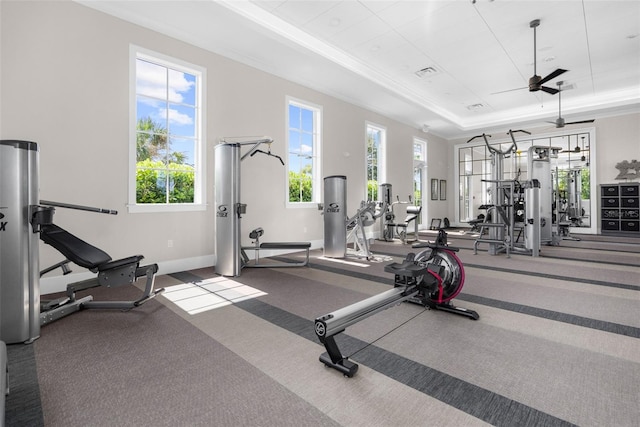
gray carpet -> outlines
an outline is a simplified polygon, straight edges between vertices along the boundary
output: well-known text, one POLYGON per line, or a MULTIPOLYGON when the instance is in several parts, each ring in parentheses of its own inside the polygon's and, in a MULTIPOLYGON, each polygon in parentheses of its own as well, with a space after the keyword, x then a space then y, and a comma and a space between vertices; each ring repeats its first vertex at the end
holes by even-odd
MULTIPOLYGON (((329 418, 284 388, 156 301, 150 301, 141 307, 127 312, 99 310, 86 310, 44 327, 41 336, 35 343, 37 369, 45 426, 101 426, 252 425, 314 426, 334 424, 329 418)), ((100 288, 92 291, 95 299, 112 296, 100 288)), ((113 290, 124 298, 121 289, 113 290)))
MULTIPOLYGON (((464 238, 452 237, 449 242, 463 247, 459 253, 466 270, 465 288, 454 303, 480 313, 477 321, 404 303, 361 321, 337 336, 341 351, 361 366, 355 377, 348 379, 322 365, 317 358, 325 351, 313 332, 313 318, 391 288, 393 279, 384 269, 385 263, 350 259, 348 264, 319 258, 320 251, 312 251, 310 268, 244 269, 241 277, 223 281, 230 288, 216 293, 222 281, 210 268, 157 277, 157 286, 167 286, 166 294, 132 311, 86 310, 42 328, 42 336, 31 346, 9 346, 12 392, 7 403, 7 425, 49 426, 112 425, 327 426, 458 426, 493 425, 516 426, 636 426, 640 415, 640 261, 640 254, 623 242, 615 251, 597 248, 598 242, 581 242, 583 251, 594 251, 599 262, 573 257, 575 248, 561 245, 548 257, 474 255, 464 238), (201 294, 223 301, 209 307, 192 303, 201 294)), ((372 249, 398 261, 413 248, 396 242, 374 242, 372 249)), ((129 288, 91 290, 96 299, 129 299, 137 290, 129 288)))

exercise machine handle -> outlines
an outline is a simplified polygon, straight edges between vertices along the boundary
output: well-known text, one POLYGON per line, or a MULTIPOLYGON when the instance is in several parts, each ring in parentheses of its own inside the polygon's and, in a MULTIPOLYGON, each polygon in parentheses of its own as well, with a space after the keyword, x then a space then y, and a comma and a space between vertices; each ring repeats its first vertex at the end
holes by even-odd
POLYGON ((44 205, 64 208, 80 210, 93 212, 107 214, 116 215, 119 213, 115 210, 78 205, 59 202, 50 201, 44 200, 40 200, 40 204, 44 205))
POLYGON ((269 156, 277 158, 281 163, 284 167, 285 164, 283 160, 279 155, 273 154, 269 151, 270 152, 266 152, 262 150, 256 149, 250 155, 250 157, 252 157, 257 153, 261 153, 266 155, 269 156))

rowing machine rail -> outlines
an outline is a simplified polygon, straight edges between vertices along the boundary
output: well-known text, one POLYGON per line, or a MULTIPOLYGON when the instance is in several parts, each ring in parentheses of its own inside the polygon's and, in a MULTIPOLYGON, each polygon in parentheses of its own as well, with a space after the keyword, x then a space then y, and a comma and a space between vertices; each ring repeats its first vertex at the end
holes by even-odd
POLYGON ((338 370, 348 377, 353 377, 358 369, 358 365, 348 360, 348 358, 342 355, 335 341, 334 336, 344 331, 347 327, 365 319, 370 316, 404 301, 417 295, 420 290, 416 285, 408 288, 395 288, 350 305, 315 319, 315 331, 320 341, 324 344, 327 351, 320 356, 320 361, 327 366, 338 370))

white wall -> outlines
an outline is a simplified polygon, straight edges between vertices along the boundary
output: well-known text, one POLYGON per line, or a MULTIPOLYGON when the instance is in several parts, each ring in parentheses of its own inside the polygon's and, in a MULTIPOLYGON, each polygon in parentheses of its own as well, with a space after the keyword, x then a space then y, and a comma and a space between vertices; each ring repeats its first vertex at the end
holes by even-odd
MULTIPOLYGON (((425 136, 422 132, 374 113, 200 49, 71 2, 4 2, 0 4, 1 51, 0 138, 37 141, 40 148, 40 199, 116 209, 120 214, 112 216, 62 209, 56 211, 55 222, 117 258, 139 253, 145 255, 146 261, 160 263, 162 273, 212 264, 214 259, 213 166, 214 146, 221 136, 268 135, 274 138, 273 152, 286 158, 285 135, 286 95, 323 106, 323 176, 340 174, 348 176, 348 210, 353 215, 365 193, 365 120, 387 127, 389 182, 393 183, 394 194, 404 195, 412 192, 412 145, 414 135, 429 140, 429 166, 439 178, 449 173, 446 141, 425 136), (206 211, 174 213, 127 213, 129 97, 129 44, 134 44, 205 67, 207 71, 207 161, 208 169, 207 198, 209 205, 206 211), (173 248, 167 248, 167 240, 173 240, 173 248)), ((274 159, 256 156, 242 162, 242 202, 248 204, 248 212, 243 218, 243 240, 252 228, 262 226, 265 230, 264 241, 302 240, 322 244, 322 217, 317 209, 285 209, 285 169, 274 159)), ((61 259, 56 250, 41 245, 41 267, 47 266, 61 259)), ((444 216, 443 202, 434 207, 444 216)))
POLYGON ((598 162, 597 164, 598 184, 614 183, 619 182, 614 179, 620 172, 614 165, 623 161, 640 160, 640 113, 626 115, 596 120, 597 156, 598 162))

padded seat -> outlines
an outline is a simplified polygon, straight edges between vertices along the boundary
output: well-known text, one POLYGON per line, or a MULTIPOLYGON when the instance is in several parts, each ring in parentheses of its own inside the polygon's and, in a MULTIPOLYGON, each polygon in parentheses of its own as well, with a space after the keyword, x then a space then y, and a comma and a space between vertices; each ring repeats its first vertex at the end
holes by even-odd
POLYGON ((88 269, 93 272, 99 271, 101 267, 113 259, 107 253, 80 239, 55 224, 42 224, 40 236, 41 240, 50 245, 63 254, 67 259, 80 266, 88 269))
POLYGON ((266 242, 260 244, 260 249, 309 249, 312 243, 308 242, 266 242))
POLYGON ((241 254, 243 261, 243 267, 248 267, 252 268, 261 267, 296 267, 308 265, 311 242, 267 242, 261 243, 260 238, 264 233, 263 228, 259 227, 249 232, 249 237, 254 240, 254 246, 241 246, 241 254), (305 261, 295 262, 286 262, 278 263, 270 262, 266 264, 260 264, 260 249, 269 250, 303 250, 306 252, 305 261), (251 250, 255 251, 255 258, 254 263, 250 264, 249 258, 246 253, 246 250, 251 250))

